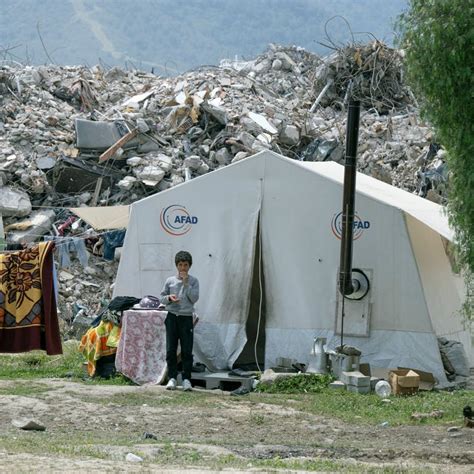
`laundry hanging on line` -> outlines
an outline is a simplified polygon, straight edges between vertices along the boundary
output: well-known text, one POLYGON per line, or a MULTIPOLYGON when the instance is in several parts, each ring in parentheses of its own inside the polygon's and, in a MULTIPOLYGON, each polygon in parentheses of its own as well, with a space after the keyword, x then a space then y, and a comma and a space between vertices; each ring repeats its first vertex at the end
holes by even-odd
POLYGON ((60 268, 69 268, 71 264, 71 255, 75 255, 83 267, 88 267, 89 255, 86 248, 84 238, 78 237, 44 236, 45 241, 54 241, 56 245, 58 258, 58 264, 60 268))

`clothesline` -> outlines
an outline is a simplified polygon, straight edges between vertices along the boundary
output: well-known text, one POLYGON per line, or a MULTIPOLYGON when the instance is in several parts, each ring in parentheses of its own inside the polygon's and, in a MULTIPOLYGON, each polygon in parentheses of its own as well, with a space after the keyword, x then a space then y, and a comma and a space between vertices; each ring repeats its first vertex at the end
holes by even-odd
MULTIPOLYGON (((79 206, 60 206, 34 205, 32 203, 31 207, 34 208, 49 209, 56 210, 54 209, 65 210, 69 210, 72 208, 76 208, 79 206)), ((104 209, 112 206, 96 206, 101 208, 103 207, 104 209)), ((124 206, 124 204, 117 204, 117 206, 124 206)), ((75 213, 71 211, 72 215, 73 214, 75 213)), ((86 206, 85 209, 87 208, 86 206)))
MULTIPOLYGON (((100 236, 107 234, 111 232, 114 232, 121 229, 112 229, 114 230, 109 230, 86 235, 86 231, 78 234, 62 236, 60 235, 52 235, 49 237, 60 238, 79 238, 83 239, 92 238, 100 236)), ((47 236, 48 235, 42 234, 28 234, 29 237, 36 237, 40 238, 43 237, 43 238, 47 236)), ((32 243, 32 245, 36 245, 38 243, 32 243)), ((5 232, 8 233, 8 231, 5 232)))
MULTIPOLYGON (((71 251, 85 268, 88 266, 89 258, 89 253, 86 247, 85 240, 87 236, 82 237, 76 236, 49 236, 43 236, 44 241, 49 241, 54 243, 57 254, 58 263, 60 268, 68 268, 71 263, 71 251)), ((115 248, 123 246, 125 231, 115 231, 109 232, 103 232, 104 237, 100 246, 102 250, 100 253, 105 260, 113 261, 115 254, 115 248)), ((95 243, 91 253, 97 255, 97 247, 100 241, 95 243)), ((16 252, 20 252, 24 249, 19 249, 14 251, 6 251, 0 252, 6 254, 16 252)), ((42 242, 28 246, 28 249, 40 244, 42 242)))

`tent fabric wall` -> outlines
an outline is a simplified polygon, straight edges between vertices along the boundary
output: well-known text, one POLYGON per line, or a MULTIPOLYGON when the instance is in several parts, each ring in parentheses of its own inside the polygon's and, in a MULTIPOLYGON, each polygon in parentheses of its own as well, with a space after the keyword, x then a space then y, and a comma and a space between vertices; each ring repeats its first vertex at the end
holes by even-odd
MULTIPOLYGON (((272 295, 267 316, 267 327, 321 329, 334 327, 340 240, 332 233, 331 220, 339 211, 342 192, 340 184, 315 173, 309 173, 297 166, 293 166, 291 161, 276 160, 266 174, 262 210, 264 259, 267 293, 272 295), (298 193, 294 192, 294 186, 282 187, 281 182, 290 175, 298 187, 298 193), (293 311, 295 317, 288 317, 293 311)), ((356 207, 363 219, 371 224, 354 243, 354 267, 375 269, 377 276, 374 292, 371 329, 396 330, 403 326, 404 330, 431 332, 432 328, 413 256, 402 213, 397 209, 358 193, 356 197, 356 207), (406 295, 402 300, 398 295, 406 295)))
MULTIPOLYGON (((463 280, 461 275, 454 272, 440 235, 427 226, 411 216, 407 214, 406 221, 416 260, 418 269, 435 334, 439 337, 443 337, 461 342, 465 348, 470 348, 470 322, 463 320, 459 313, 459 309, 462 305, 464 294, 463 280)), ((471 364, 474 364, 474 355, 472 350, 466 352, 471 364)))
POLYGON ((159 295, 166 278, 175 272, 174 255, 180 250, 190 250, 195 264, 189 272, 199 278, 201 293, 196 308, 200 320, 195 329, 195 353, 198 359, 213 369, 222 369, 233 365, 246 342, 246 324, 258 219, 260 209, 264 160, 257 160, 234 167, 231 179, 216 179, 210 174, 142 200, 132 205, 129 223, 113 296, 125 295, 140 297, 144 295, 159 295), (195 224, 174 224, 173 219, 186 214, 197 219, 195 224), (171 226, 179 227, 175 229, 164 223, 163 212, 167 210, 171 226))
MULTIPOLYGON (((333 346, 337 344, 336 319, 337 281, 340 245, 337 220, 342 200, 343 167, 335 163, 301 163, 267 151, 133 204, 114 294, 140 296, 159 293, 166 277, 174 272, 173 256, 177 250, 186 249, 193 253, 195 273, 201 284, 201 297, 197 307, 200 319, 195 331, 195 355, 211 369, 231 368, 246 342, 245 323, 248 315, 257 225, 260 218, 266 300, 265 365, 272 366, 278 357, 288 357, 307 362, 314 335, 325 334, 333 346), (172 235, 163 228, 161 212, 178 205, 198 221, 181 236, 172 235)), ((358 173, 355 206, 360 227, 355 234, 353 267, 368 269, 373 276, 370 293, 360 317, 368 316, 367 335, 344 339, 362 349, 365 361, 387 367, 408 366, 433 372, 442 382, 445 378, 436 340, 437 332, 454 335, 467 342, 466 352, 471 353, 470 337, 457 320, 459 283, 448 270, 440 236, 452 236, 446 218, 435 204, 358 173), (441 312, 434 298, 444 277, 450 282, 441 289, 449 293, 441 312), (434 243, 420 249, 425 240, 434 243), (446 314, 453 315, 452 319, 444 320, 446 314)))
MULTIPOLYGON (((391 331, 375 330, 370 332, 370 338, 344 337, 344 343, 352 345, 362 350, 361 362, 367 362, 376 367, 394 368, 399 367, 409 367, 431 372, 442 382, 447 381, 443 368, 436 337, 432 332, 391 331)), ((327 337, 327 347, 332 350, 340 344, 340 336, 335 334, 333 330, 319 330, 309 331, 305 329, 286 329, 272 328, 267 330, 266 366, 272 366, 275 362, 275 356, 294 358, 303 363, 308 363, 314 337, 327 337)))

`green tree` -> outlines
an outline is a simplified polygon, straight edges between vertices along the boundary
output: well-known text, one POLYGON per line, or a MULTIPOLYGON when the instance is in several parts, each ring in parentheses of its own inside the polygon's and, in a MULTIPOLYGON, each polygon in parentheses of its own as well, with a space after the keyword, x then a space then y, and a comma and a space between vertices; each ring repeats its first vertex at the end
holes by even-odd
POLYGON ((474 270, 474 136, 473 132, 474 114, 473 94, 474 36, 474 0, 409 0, 408 11, 400 16, 398 24, 401 35, 400 45, 405 49, 408 78, 418 96, 421 100, 423 113, 433 125, 439 142, 446 148, 450 173, 448 208, 449 219, 456 232, 457 247, 460 260, 470 271, 468 282, 472 288, 472 277, 474 270))

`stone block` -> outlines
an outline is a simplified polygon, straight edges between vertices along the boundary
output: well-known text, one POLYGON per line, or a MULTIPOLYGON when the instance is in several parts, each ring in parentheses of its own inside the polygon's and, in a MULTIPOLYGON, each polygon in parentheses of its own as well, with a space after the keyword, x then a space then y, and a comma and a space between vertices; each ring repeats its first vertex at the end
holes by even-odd
POLYGON ((214 158, 216 162, 222 165, 228 164, 232 161, 232 156, 230 152, 229 152, 227 148, 222 148, 215 152, 214 158))
POLYGON ((343 371, 340 376, 341 380, 348 385, 353 385, 359 387, 370 387, 370 377, 363 375, 360 371, 355 371, 349 372, 343 371))
POLYGON ((283 128, 283 129, 278 140, 282 143, 289 145, 297 145, 300 139, 300 133, 297 127, 293 125, 288 125, 283 128))
POLYGON ((362 394, 366 394, 370 393, 370 385, 368 386, 363 386, 347 385, 347 387, 346 387, 348 392, 362 394))
POLYGON ((29 197, 25 192, 11 188, 11 187, 3 186, 0 190, 0 213, 4 216, 24 216, 28 215, 31 211, 31 203, 29 197))
POLYGON ((346 384, 343 382, 338 380, 338 381, 331 382, 329 385, 329 388, 334 389, 342 390, 346 390, 346 384))

